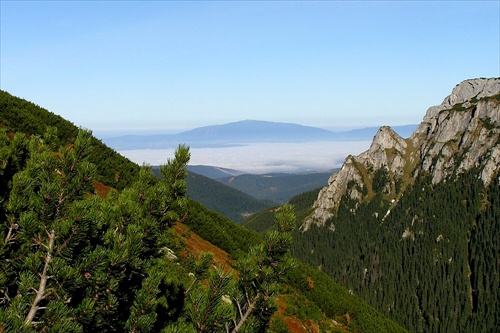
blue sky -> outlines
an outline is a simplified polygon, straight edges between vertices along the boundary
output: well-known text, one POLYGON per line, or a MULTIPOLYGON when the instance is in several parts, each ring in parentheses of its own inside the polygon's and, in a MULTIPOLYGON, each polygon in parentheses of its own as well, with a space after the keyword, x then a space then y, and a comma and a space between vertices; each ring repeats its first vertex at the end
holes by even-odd
POLYGON ((9 1, 1 0, 0 87, 12 94, 29 100, 81 126, 103 135, 126 132, 143 133, 175 132, 196 127, 249 119, 289 122, 331 129, 419 123, 428 107, 441 103, 455 85, 468 78, 500 76, 500 1, 273 1, 219 2, 115 1, 9 1))

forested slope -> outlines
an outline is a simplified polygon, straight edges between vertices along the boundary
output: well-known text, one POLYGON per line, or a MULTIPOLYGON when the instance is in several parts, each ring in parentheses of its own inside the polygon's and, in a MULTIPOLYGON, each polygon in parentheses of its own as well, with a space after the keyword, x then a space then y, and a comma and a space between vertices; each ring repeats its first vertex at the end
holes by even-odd
MULTIPOLYGON (((302 193, 291 198, 288 203, 294 206, 296 211, 296 215, 298 222, 303 221, 306 217, 310 215, 313 209, 312 206, 314 202, 318 195, 320 188, 318 188, 313 190, 302 193)), ((250 216, 242 222, 242 225, 263 235, 273 226, 270 222, 274 213, 274 208, 270 208, 261 211, 257 213, 250 216)))
POLYGON ((259 200, 245 193, 216 181, 193 172, 189 172, 186 181, 188 185, 188 195, 191 199, 201 203, 209 209, 214 210, 236 222, 240 222, 250 215, 272 206, 277 206, 277 204, 270 201, 263 200, 259 200))
POLYGON ((220 182, 238 190, 248 194, 255 198, 262 200, 268 200, 278 204, 286 202, 294 196, 326 185, 331 174, 330 172, 312 172, 310 173, 295 173, 291 174, 281 173, 274 173, 259 175, 245 174, 229 177, 219 179, 220 182))
MULTIPOLYGON (((12 132, 20 132, 30 135, 34 134, 41 135, 45 132, 48 127, 52 127, 57 128, 57 144, 73 143, 76 138, 78 131, 78 127, 61 117, 33 103, 14 96, 4 91, 0 90, 0 125, 2 125, 12 132)), ((138 166, 134 163, 120 155, 97 139, 92 136, 92 153, 89 157, 90 161, 98 168, 96 179, 97 180, 107 185, 118 189, 122 189, 130 183, 138 173, 138 166)))
POLYGON ((379 196, 369 203, 361 204, 354 215, 350 209, 357 203, 347 199, 342 202, 337 215, 328 222, 336 228, 313 227, 307 232, 297 234, 292 253, 313 266, 320 268, 377 308, 414 332, 492 332, 499 327, 498 317, 500 300, 500 269, 498 259, 500 251, 500 184, 498 179, 486 190, 475 172, 469 172, 452 181, 433 185, 429 177, 420 176, 381 224, 375 213, 385 214, 390 206, 379 196))
MULTIPOLYGON (((500 326, 500 224, 500 162, 500 78, 467 80, 456 87, 440 106, 431 107, 417 131, 408 139, 402 139, 387 127, 379 130, 369 150, 357 156, 348 156, 343 167, 315 197, 304 195, 296 197, 305 205, 298 205, 297 216, 304 217, 301 232, 295 232, 292 254, 327 274, 378 309, 413 332, 496 332, 500 326)), ((252 217, 242 224, 261 232, 271 226, 267 221, 272 212, 266 211, 252 217)))
POLYGON ((321 190, 312 208, 312 213, 304 221, 292 249, 293 254, 324 271, 375 307, 414 332, 496 332, 500 326, 500 227, 499 223, 500 201, 500 78, 465 80, 456 86, 440 105, 429 108, 422 122, 409 139, 403 139, 388 127, 380 128, 369 149, 357 156, 348 156, 341 170, 330 179, 329 185, 321 190))

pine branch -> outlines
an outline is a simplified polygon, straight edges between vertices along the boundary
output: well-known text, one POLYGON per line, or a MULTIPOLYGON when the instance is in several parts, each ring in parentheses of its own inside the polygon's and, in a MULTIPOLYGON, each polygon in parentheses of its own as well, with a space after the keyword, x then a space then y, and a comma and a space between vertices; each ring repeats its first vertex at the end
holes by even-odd
POLYGON ((18 224, 14 223, 11 223, 9 227, 9 229, 7 235, 5 239, 5 244, 9 244, 10 243, 15 239, 15 234, 14 236, 13 231, 17 229, 18 228, 18 224))
MULTIPOLYGON (((3 295, 3 297, 0 297, 0 305, 5 303, 5 304, 9 302, 10 300, 10 298, 8 294, 8 288, 4 289, 6 290, 0 290, 0 294, 1 292, 3 295)), ((2 332, 0 329, 0 333, 2 332)), ((1 329, 1 325, 0 327, 1 329)))
POLYGON ((186 290, 184 293, 184 295, 187 295, 194 285, 196 281, 197 283, 197 279, 195 276, 194 279, 191 284, 186 290))
POLYGON ((54 245, 55 237, 55 233, 53 229, 48 235, 49 237, 49 243, 47 249, 47 254, 45 259, 45 263, 42 274, 40 279, 40 283, 37 293, 36 291, 36 296, 31 306, 31 308, 25 320, 24 325, 27 326, 33 324, 33 320, 38 310, 43 308, 37 306, 45 297, 45 291, 47 282, 49 277, 48 277, 47 273, 52 260, 52 253, 54 245))
POLYGON ((260 295, 258 292, 257 294, 251 303, 249 303, 249 307, 247 309, 245 313, 233 330, 232 333, 237 333, 248 319, 250 315, 251 315, 255 308, 258 300, 259 300, 260 296, 260 295))
MULTIPOLYGON (((243 317, 242 307, 241 306, 239 300, 238 301, 235 297, 234 300, 237 306, 240 317, 243 317)), ((234 324, 236 327, 236 323, 234 320, 234 324)))
POLYGON ((70 235, 68 236, 62 244, 59 244, 56 254, 57 255, 59 255, 69 243, 70 241, 73 237, 77 233, 78 227, 77 225, 73 225, 70 235))

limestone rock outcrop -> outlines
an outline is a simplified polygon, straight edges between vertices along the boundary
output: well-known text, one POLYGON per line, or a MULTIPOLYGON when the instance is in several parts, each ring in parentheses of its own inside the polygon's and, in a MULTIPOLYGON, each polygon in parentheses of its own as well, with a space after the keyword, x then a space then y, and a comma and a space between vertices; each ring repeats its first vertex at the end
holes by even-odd
POLYGON ((409 139, 403 139, 386 125, 377 132, 369 149, 357 156, 348 156, 339 172, 332 175, 326 187, 321 190, 314 205, 314 210, 301 227, 305 231, 314 223, 322 227, 335 212, 344 196, 357 201, 368 200, 377 192, 381 192, 396 205, 398 197, 404 192, 405 184, 410 183, 415 176, 423 172, 431 173, 433 183, 444 181, 450 177, 473 168, 478 168, 482 180, 487 186, 500 169, 500 78, 465 80, 454 88, 452 92, 440 105, 429 108, 421 123, 409 139))

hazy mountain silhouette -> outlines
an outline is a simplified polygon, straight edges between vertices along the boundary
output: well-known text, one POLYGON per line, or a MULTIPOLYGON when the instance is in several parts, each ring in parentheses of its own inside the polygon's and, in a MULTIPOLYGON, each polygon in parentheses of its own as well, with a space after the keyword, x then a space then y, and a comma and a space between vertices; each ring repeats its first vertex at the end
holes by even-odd
MULTIPOLYGON (((156 149, 175 148, 180 142, 192 147, 224 147, 267 142, 271 143, 292 142, 335 141, 342 141, 371 140, 376 133, 379 127, 372 127, 341 132, 335 132, 319 128, 291 123, 273 122, 253 120, 246 120, 219 125, 204 126, 176 134, 142 135, 129 135, 103 139, 106 144, 117 150, 146 149, 156 149)), ((392 128, 403 137, 411 134, 417 125, 405 125, 392 128)))

